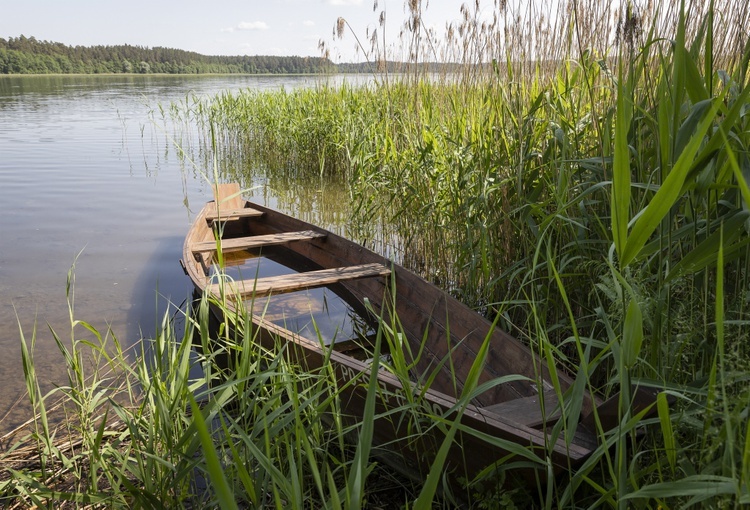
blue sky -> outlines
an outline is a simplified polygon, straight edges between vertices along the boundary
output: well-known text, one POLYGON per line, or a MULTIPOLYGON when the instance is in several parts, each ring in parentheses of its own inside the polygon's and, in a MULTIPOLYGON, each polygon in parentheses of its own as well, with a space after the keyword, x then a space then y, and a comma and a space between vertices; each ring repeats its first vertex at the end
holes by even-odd
MULTIPOLYGON (((0 37, 33 36, 37 38, 72 45, 105 45, 128 44, 152 47, 161 46, 189 50, 210 55, 286 55, 319 56, 318 44, 321 39, 328 42, 333 60, 342 62, 365 60, 354 52, 356 43, 350 32, 341 40, 334 40, 332 34, 338 16, 344 17, 364 42, 367 31, 377 28, 379 13, 386 9, 386 32, 388 44, 395 45, 399 30, 406 17, 404 0, 377 0, 378 9, 373 12, 373 0, 187 0, 166 2, 159 0, 129 0, 117 3, 105 0, 5 0, 0 17, 0 37)), ((459 19, 462 0, 431 0, 423 16, 426 24, 443 33, 446 22, 459 19)))

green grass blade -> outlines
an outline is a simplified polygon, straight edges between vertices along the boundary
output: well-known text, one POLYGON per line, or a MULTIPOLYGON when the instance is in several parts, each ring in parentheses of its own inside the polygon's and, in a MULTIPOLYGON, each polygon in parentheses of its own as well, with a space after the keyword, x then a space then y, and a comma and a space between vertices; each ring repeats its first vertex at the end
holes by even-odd
POLYGON ((696 496, 704 500, 713 497, 723 495, 734 495, 736 492, 736 483, 733 479, 726 477, 710 475, 692 475, 684 478, 680 480, 653 484, 645 486, 640 489, 626 495, 623 499, 630 501, 630 500, 696 496))
MULTIPOLYGON (((727 148, 726 153, 728 161, 735 176, 736 181, 741 193, 746 211, 750 210, 750 189, 747 178, 749 172, 743 172, 738 163, 733 150, 732 150, 722 124, 718 129, 727 148)), ((747 86, 746 91, 750 89, 750 85, 747 86)), ((734 232, 731 229, 730 232, 734 232)))
POLYGON ((705 83, 705 87, 709 96, 713 95, 713 75, 714 53, 714 20, 715 4, 714 0, 710 0, 710 5, 708 10, 708 14, 706 22, 706 33, 704 53, 704 63, 703 76, 705 83))
POLYGON ((674 204, 679 201, 686 178, 692 166, 695 156, 701 145, 706 134, 712 125, 721 102, 717 100, 709 110, 667 177, 646 208, 635 223, 625 245, 621 260, 621 267, 626 267, 634 260, 674 204))
POLYGON ((214 445, 211 433, 208 429, 201 410, 194 398, 189 396, 189 400, 192 411, 193 421, 195 425, 197 434, 203 449, 208 474, 217 496, 222 509, 236 510, 238 507, 231 489, 227 481, 217 452, 214 445))
POLYGON ((629 99, 629 89, 623 84, 622 67, 621 65, 617 89, 617 108, 615 130, 615 141, 613 167, 613 177, 611 195, 612 225, 613 238, 616 250, 621 261, 627 238, 627 233, 631 192, 630 150, 627 137, 630 129, 632 110, 629 99))
POLYGON ((369 458, 374 434, 375 420, 375 407, 378 396, 378 372, 380 365, 381 340, 382 336, 378 334, 376 338, 373 361, 370 367, 367 392, 357 447, 347 482, 347 507, 353 509, 361 508, 364 495, 365 482, 368 474, 369 458))
POLYGON ((723 236, 720 229, 713 233, 700 243, 674 265, 666 277, 664 282, 670 282, 679 277, 699 271, 717 262, 720 246, 726 259, 741 250, 750 243, 747 238, 738 241, 742 234, 744 225, 750 215, 746 212, 740 212, 730 217, 724 224, 727 235, 723 236))
MULTIPOLYGON (((468 373, 461 397, 461 406, 458 410, 431 466, 429 472, 419 496, 414 505, 414 510, 430 510, 432 506, 449 452, 453 446, 454 440, 461 424, 461 420, 469 400, 471 393, 478 383, 480 375, 484 366, 490 343, 491 332, 485 339, 468 373)), ((499 316, 492 325, 491 331, 494 330, 499 316)))
POLYGON ((643 340, 643 321, 641 309, 635 297, 631 297, 627 310, 623 329, 622 350, 621 354, 623 359, 623 363, 627 370, 635 366, 640 353, 643 340))
POLYGON ((665 392, 660 392, 657 396, 657 410, 662 433, 662 437, 664 441, 664 448, 672 473, 676 472, 677 454, 676 443, 670 415, 669 406, 665 392))

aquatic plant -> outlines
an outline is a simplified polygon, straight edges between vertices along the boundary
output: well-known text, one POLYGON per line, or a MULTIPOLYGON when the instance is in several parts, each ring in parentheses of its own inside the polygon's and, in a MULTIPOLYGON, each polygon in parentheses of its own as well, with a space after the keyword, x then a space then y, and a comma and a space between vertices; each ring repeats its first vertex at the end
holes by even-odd
MULTIPOLYGON (((367 504, 412 499, 420 486, 383 468, 370 456, 374 408, 369 406, 363 416, 345 420, 339 409, 337 381, 326 366, 317 371, 301 370, 286 353, 291 346, 279 343, 273 351, 262 348, 246 312, 225 315, 225 323, 219 325, 209 314, 209 297, 204 296, 196 300, 193 309, 178 309, 166 316, 156 336, 138 343, 134 352, 123 352, 111 331, 103 335, 90 325, 75 318, 71 306, 71 337, 69 343, 53 332, 70 377, 68 384, 43 394, 34 365, 34 333, 29 345, 21 330, 24 368, 30 398, 37 414, 27 425, 2 438, 11 446, 0 455, 0 500, 6 508, 42 507, 173 508, 216 507, 226 508, 275 506, 301 508, 311 504, 333 508, 356 508, 367 504)), ((370 384, 367 399, 374 402, 378 386, 370 384)), ((412 403, 413 413, 427 412, 412 403)), ((350 384, 362 384, 356 377, 350 384)))

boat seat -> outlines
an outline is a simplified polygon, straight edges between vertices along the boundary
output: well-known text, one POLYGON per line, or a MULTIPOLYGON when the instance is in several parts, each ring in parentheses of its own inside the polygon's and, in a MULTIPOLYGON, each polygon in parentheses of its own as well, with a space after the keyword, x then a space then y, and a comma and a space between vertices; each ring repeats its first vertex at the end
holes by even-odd
MULTIPOLYGON (((221 242, 222 252, 230 252, 250 249, 273 245, 285 244, 289 242, 308 240, 326 237, 326 234, 310 230, 290 232, 234 238, 224 239, 221 242)), ((217 244, 215 240, 193 243, 192 249, 194 253, 216 250, 217 244)))
POLYGON ((251 208, 242 208, 238 209, 223 209, 219 211, 215 210, 211 211, 206 214, 206 220, 210 223, 218 221, 233 221, 241 218, 256 217, 263 216, 265 213, 259 210, 251 208))
POLYGON ((556 393, 552 390, 548 390, 541 395, 544 400, 545 416, 542 412, 542 408, 539 394, 507 401, 497 404, 483 407, 482 411, 494 413, 532 428, 541 425, 546 422, 549 423, 556 421, 560 416, 560 410, 556 393))
MULTIPOLYGON (((367 264, 334 268, 284 275, 228 282, 224 284, 224 291, 226 295, 262 297, 275 294, 325 286, 342 281, 366 277, 385 276, 390 274, 391 270, 383 264, 373 263, 367 264)), ((213 284, 206 287, 209 291, 215 294, 220 294, 221 284, 213 284)))

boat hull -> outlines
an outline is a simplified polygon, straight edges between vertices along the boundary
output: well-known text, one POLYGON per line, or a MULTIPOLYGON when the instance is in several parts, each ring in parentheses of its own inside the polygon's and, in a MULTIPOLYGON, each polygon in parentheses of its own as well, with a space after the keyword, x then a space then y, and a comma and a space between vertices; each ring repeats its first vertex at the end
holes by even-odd
MULTIPOLYGON (((550 426, 560 415, 560 393, 555 393, 546 365, 533 355, 529 348, 427 281, 364 247, 311 224, 239 198, 232 187, 218 190, 219 202, 209 202, 199 214, 186 238, 182 261, 197 290, 208 293, 225 304, 212 310, 222 317, 227 310, 234 315, 247 308, 248 326, 256 329, 258 341, 270 349, 283 343, 294 362, 311 371, 330 366, 341 389, 342 412, 354 423, 364 415, 369 381, 375 373, 380 390, 376 405, 377 424, 374 428, 374 443, 396 454, 392 459, 404 459, 406 469, 426 473, 450 428, 457 428, 445 468, 457 478, 470 479, 485 469, 514 467, 511 472, 531 485, 552 473, 580 463, 597 447, 595 437, 581 427, 570 443, 549 437, 550 426), (204 251, 211 243, 270 250, 268 243, 278 241, 282 252, 301 262, 309 281, 326 282, 332 268, 365 267, 374 274, 341 278, 328 286, 377 327, 378 320, 390 328, 398 327, 408 345, 400 346, 381 331, 370 346, 373 353, 403 349, 397 354, 422 353, 407 360, 415 366, 409 379, 374 364, 372 359, 360 359, 341 347, 347 341, 325 344, 270 320, 251 304, 300 284, 301 277, 281 276, 270 282, 267 276, 219 284, 210 269, 222 261, 217 249, 204 251), (419 411, 402 421, 391 411, 400 409, 415 395, 419 396, 419 411), (419 423, 419 416, 441 416, 440 423, 419 423), (467 399, 464 394, 483 384, 486 390, 467 399), (224 210, 227 221, 214 220, 224 210), (282 291, 275 291, 282 282, 288 287, 282 291), (430 379, 429 389, 419 382, 430 379), (486 352, 484 362, 474 362, 486 352), (480 367, 476 381, 471 378, 480 367)), ((584 393, 578 411, 582 417, 588 414, 596 401, 584 393)), ((557 391, 564 392, 574 384, 572 380, 559 370, 557 391)), ((341 277, 343 269, 331 277, 341 277)))

